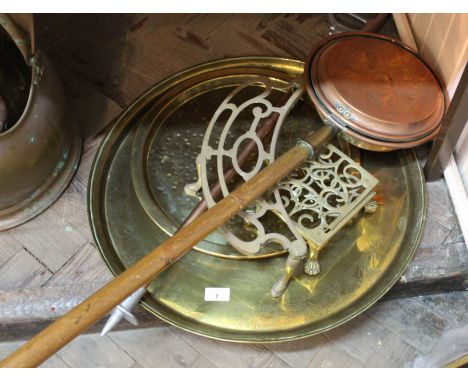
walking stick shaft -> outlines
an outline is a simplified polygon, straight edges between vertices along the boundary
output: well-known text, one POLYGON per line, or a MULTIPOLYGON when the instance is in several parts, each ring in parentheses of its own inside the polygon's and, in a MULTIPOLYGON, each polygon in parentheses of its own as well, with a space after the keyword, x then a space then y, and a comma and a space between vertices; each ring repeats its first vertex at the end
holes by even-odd
POLYGON ((119 303, 139 288, 151 281, 156 275, 160 273, 181 257, 213 231, 221 226, 269 189, 307 159, 311 155, 310 146, 317 147, 328 141, 334 134, 330 127, 324 127, 315 134, 306 139, 307 144, 295 146, 261 171, 251 179, 240 186, 234 191, 147 255, 112 281, 34 337, 24 345, 1 362, 0 367, 34 367, 40 364, 101 318, 119 303))

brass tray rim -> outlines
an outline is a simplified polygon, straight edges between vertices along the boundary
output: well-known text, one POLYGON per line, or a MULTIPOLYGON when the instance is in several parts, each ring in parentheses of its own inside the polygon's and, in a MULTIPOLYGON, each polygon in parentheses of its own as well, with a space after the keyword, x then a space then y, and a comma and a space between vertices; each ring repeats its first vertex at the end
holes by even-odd
MULTIPOLYGON (((190 75, 199 70, 203 73, 219 65, 233 64, 238 67, 247 66, 258 59, 261 65, 269 62, 274 65, 280 62, 296 64, 302 61, 273 57, 253 56, 237 58, 222 59, 195 66, 175 74, 156 84, 145 92, 119 116, 101 143, 94 158, 89 176, 88 199, 88 215, 92 235, 101 256, 111 272, 115 277, 125 269, 122 264, 118 266, 112 263, 104 254, 110 242, 103 240, 107 235, 104 229, 96 226, 95 221, 99 211, 94 209, 101 187, 99 174, 104 172, 110 158, 108 154, 113 151, 113 144, 118 141, 127 126, 124 121, 131 121, 140 122, 142 113, 149 108, 145 103, 146 98, 154 99, 168 90, 163 88, 174 82, 180 81, 184 75, 190 75)), ((285 331, 266 331, 254 333, 240 333, 227 329, 220 329, 206 324, 204 328, 214 328, 210 331, 201 331, 186 322, 195 322, 185 318, 181 322, 165 316, 150 306, 148 292, 140 304, 148 311, 165 322, 187 331, 204 337, 228 342, 245 343, 275 343, 302 339, 320 333, 333 329, 351 320, 368 309, 384 296, 398 280, 415 253, 421 239, 426 219, 427 197, 423 180, 417 189, 418 193, 417 202, 421 212, 418 217, 418 227, 413 232, 414 239, 403 262, 399 261, 399 272, 393 272, 389 280, 385 283, 385 287, 373 288, 367 292, 368 301, 353 312, 332 323, 306 333, 284 335, 284 332, 294 332, 298 329, 289 329, 285 331), (218 335, 221 330, 224 335, 218 335)), ((418 179, 424 180, 424 176, 415 153, 413 149, 398 151, 404 160, 410 162, 415 160, 418 179)))

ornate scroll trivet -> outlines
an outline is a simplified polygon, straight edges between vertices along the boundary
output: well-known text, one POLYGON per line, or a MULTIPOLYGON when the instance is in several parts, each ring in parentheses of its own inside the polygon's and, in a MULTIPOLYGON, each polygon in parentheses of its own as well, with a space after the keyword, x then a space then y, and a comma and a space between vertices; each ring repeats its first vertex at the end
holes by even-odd
POLYGON ((375 212, 377 204, 371 200, 376 193, 372 191, 379 181, 350 158, 329 143, 312 161, 308 161, 277 185, 282 199, 283 205, 289 217, 301 234, 308 242, 310 255, 305 267, 305 272, 310 275, 317 275, 320 270, 317 259, 318 253, 339 230, 348 222, 364 207, 367 213, 375 212))
MULTIPOLYGON (((305 266, 305 272, 310 275, 319 274, 318 252, 342 226, 346 224, 375 195, 372 191, 378 181, 360 166, 332 145, 328 145, 313 161, 306 162, 265 196, 246 208, 238 215, 244 223, 239 229, 239 221, 233 218, 231 223, 221 228, 221 232, 229 243, 242 253, 258 254, 267 243, 274 243, 289 253, 283 276, 272 286, 272 295, 276 297, 282 294, 299 263, 305 258, 309 247, 309 258, 305 266), (271 224, 272 213, 278 216, 281 220, 276 219, 277 224, 271 224), (277 229, 282 220, 282 229, 277 229)), ((268 98, 272 92, 272 85, 267 77, 259 77, 238 87, 229 94, 215 112, 207 128, 200 153, 197 158, 198 182, 185 186, 185 193, 194 196, 201 190, 209 208, 217 203, 210 190, 214 180, 219 181, 223 197, 227 196, 234 185, 225 181, 224 176, 227 167, 233 167, 241 179, 247 181, 259 172, 265 164, 274 161, 278 137, 284 120, 303 92, 301 88, 295 89, 286 104, 276 108, 268 98), (273 112, 279 115, 270 138, 262 142, 257 135, 257 130, 263 119, 269 118, 273 112), (239 164, 238 155, 242 149, 251 139, 255 142, 256 152, 247 169, 239 164), (259 84, 264 88, 260 95, 245 99, 244 92, 250 87, 258 88, 259 84)))

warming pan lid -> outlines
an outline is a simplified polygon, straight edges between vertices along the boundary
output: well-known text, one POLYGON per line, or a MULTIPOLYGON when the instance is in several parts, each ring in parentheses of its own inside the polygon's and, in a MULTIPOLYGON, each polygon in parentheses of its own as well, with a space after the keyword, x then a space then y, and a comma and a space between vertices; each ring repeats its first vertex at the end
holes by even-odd
POLYGON ((306 88, 314 103, 341 125, 351 129, 356 133, 377 141, 401 143, 412 142, 421 143, 432 138, 438 130, 445 111, 445 98, 442 83, 434 72, 421 58, 418 54, 400 42, 385 36, 369 33, 343 33, 324 40, 313 49, 306 65, 306 88))

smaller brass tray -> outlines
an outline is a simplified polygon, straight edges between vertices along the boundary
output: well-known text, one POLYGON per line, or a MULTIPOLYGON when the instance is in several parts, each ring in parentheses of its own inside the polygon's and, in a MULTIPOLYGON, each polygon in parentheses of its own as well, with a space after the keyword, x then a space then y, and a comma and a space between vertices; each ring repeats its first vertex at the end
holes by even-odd
MULTIPOLYGON (((196 84, 191 82, 177 86, 177 94, 170 92, 159 98, 152 106, 135 130, 131 152, 131 172, 132 182, 137 198, 148 215, 159 228, 168 235, 173 235, 198 203, 196 199, 187 197, 184 186, 195 181, 197 177, 195 160, 198 154, 210 119, 222 100, 235 88, 259 76, 261 70, 258 74, 233 73, 227 76, 223 74, 215 74, 207 78, 200 78, 196 84)), ((302 102, 293 111, 282 127, 279 138, 278 151, 284 151, 294 145, 296 140, 322 124, 311 106, 302 102)), ((273 245, 265 245, 259 254, 249 255, 241 253, 230 245, 219 232, 215 231, 195 247, 196 250, 211 255, 233 259, 259 259, 284 254, 273 245)), ((337 139, 333 143, 356 161, 360 160, 359 149, 353 148, 345 140, 337 139)), ((283 86, 288 82, 288 77, 269 78, 276 88, 272 102, 277 101, 284 92, 283 86)), ((250 126, 251 120, 247 118, 236 124, 236 129, 241 130, 245 126, 250 126)), ((260 86, 251 88, 244 94, 246 98, 261 90, 260 86)), ((278 224, 276 218, 270 225, 278 224)))
MULTIPOLYGON (((263 259, 238 261, 233 249, 215 233, 169 268, 151 284, 143 302, 144 307, 162 319, 181 328, 209 337, 240 342, 274 342, 306 337, 340 325, 368 308, 387 292, 398 279, 417 247, 422 232, 425 210, 424 176, 412 150, 392 153, 362 153, 362 165, 380 181, 377 191, 379 207, 373 215, 358 218, 341 230, 322 251, 319 259, 322 271, 318 276, 296 275, 282 298, 272 298, 270 294, 271 283, 279 277, 284 268, 284 258, 278 253, 268 252, 263 259), (204 291, 210 287, 230 288, 230 301, 204 301, 204 291)), ((216 61, 187 70, 156 85, 129 107, 115 124, 98 151, 91 173, 89 192, 89 215, 94 238, 104 259, 113 273, 117 275, 170 236, 197 202, 183 193, 183 186, 196 178, 195 160, 206 124, 226 92, 245 78, 257 75, 269 76, 272 80, 284 83, 302 73, 303 63, 285 59, 256 57, 216 61)), ((283 144, 290 145, 303 131, 319 128, 322 123, 312 106, 302 102, 288 117, 283 144)))

